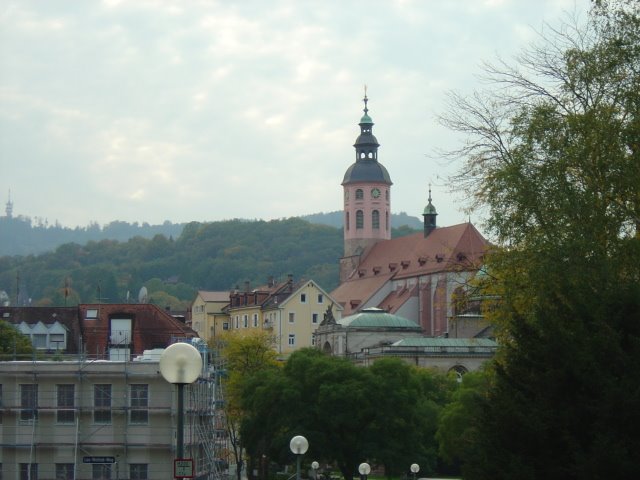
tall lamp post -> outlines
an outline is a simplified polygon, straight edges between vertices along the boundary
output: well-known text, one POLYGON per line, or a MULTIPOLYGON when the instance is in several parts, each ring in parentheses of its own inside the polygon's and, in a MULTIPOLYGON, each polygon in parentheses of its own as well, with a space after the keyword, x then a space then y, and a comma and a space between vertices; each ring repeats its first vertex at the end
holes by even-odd
POLYGON ((368 463, 364 462, 359 465, 358 470, 360 474, 362 480, 366 480, 369 473, 370 473, 371 469, 370 465, 368 463))
POLYGON ((411 463, 410 469, 413 475, 413 480, 416 480, 416 476, 420 469, 419 465, 417 463, 413 463, 412 465, 411 463))
POLYGON ((300 480, 300 468, 301 456, 307 452, 309 445, 308 440, 304 436, 298 435, 292 438, 290 442, 290 448, 292 452, 296 455, 296 480, 300 480))
POLYGON ((168 382, 177 385, 178 398, 177 421, 177 430, 176 451, 177 459, 182 459, 184 456, 184 385, 194 383, 202 371, 202 359, 200 354, 196 348, 189 344, 185 343, 175 343, 166 348, 160 357, 159 365, 160 371, 164 379, 168 382))

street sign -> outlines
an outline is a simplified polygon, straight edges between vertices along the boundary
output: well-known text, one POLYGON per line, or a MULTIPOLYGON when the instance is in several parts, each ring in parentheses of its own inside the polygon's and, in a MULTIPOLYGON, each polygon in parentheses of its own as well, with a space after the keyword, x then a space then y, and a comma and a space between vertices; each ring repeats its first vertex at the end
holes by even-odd
POLYGON ((109 456, 84 456, 83 459, 83 463, 92 464, 112 464, 116 463, 115 457, 109 456))
POLYGON ((194 474, 193 469, 193 459, 174 459, 174 478, 193 478, 194 474))

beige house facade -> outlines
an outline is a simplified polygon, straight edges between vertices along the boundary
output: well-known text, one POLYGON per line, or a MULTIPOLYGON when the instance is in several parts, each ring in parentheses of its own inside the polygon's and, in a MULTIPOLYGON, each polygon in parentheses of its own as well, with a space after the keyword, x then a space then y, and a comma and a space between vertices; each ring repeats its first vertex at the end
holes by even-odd
POLYGON ((211 291, 199 290, 191 306, 191 316, 190 318, 191 328, 198 333, 199 337, 207 342, 221 333, 230 329, 229 316, 225 309, 229 305, 230 291, 211 291))

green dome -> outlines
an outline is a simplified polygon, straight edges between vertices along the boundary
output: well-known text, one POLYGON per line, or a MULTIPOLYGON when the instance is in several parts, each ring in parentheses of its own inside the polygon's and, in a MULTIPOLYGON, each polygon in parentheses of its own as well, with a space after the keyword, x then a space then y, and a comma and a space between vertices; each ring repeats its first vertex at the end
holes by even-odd
POLYGON ((375 328, 396 329, 421 331, 421 327, 414 322, 403 317, 391 314, 379 308, 367 308, 356 314, 341 319, 338 323, 347 328, 375 328))
POLYGON ((369 115, 365 113, 365 115, 363 115, 360 121, 360 124, 373 124, 373 122, 370 116, 367 116, 369 115))
POLYGON ((429 202, 429 204, 424 208, 423 215, 432 214, 437 214, 437 212, 435 206, 429 202))

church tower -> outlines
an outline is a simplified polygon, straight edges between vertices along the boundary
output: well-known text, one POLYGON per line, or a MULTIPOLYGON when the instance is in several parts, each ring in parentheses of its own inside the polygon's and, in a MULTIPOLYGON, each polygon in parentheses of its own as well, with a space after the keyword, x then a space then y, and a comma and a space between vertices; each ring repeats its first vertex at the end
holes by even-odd
MULTIPOLYGON (((368 100, 365 87, 364 106, 364 114, 359 122, 360 134, 355 141, 356 161, 346 171, 342 184, 344 192, 344 254, 343 263, 348 263, 354 266, 359 262, 354 258, 348 262, 344 262, 350 257, 359 257, 366 250, 379 241, 391 238, 390 212, 390 188, 392 184, 388 171, 378 160, 378 150, 379 144, 372 132, 373 122, 368 113, 368 100)), ((341 278, 343 273, 341 268, 341 278)))
POLYGON ((429 185, 428 203, 423 212, 424 226, 424 237, 426 238, 431 232, 437 228, 436 223, 437 212, 435 207, 432 203, 431 192, 431 185, 429 185))

